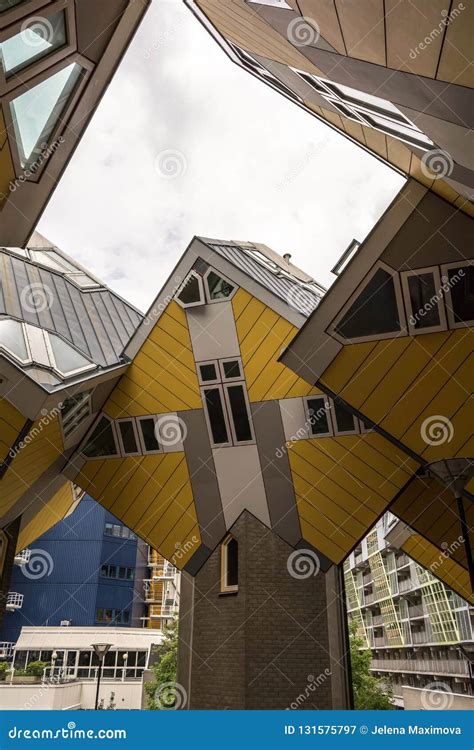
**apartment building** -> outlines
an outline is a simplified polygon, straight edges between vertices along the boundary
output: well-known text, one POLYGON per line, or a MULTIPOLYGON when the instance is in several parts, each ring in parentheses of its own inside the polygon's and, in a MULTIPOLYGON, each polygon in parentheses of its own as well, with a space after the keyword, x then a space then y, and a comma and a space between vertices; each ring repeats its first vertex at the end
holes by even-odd
POLYGON ((474 692, 472 654, 474 647, 474 607, 435 577, 431 571, 420 566, 391 542, 399 522, 391 513, 386 513, 346 560, 344 570, 348 616, 358 624, 358 633, 372 653, 372 671, 377 677, 390 677, 396 706, 404 707, 403 687, 440 689, 454 694, 472 696, 474 692))

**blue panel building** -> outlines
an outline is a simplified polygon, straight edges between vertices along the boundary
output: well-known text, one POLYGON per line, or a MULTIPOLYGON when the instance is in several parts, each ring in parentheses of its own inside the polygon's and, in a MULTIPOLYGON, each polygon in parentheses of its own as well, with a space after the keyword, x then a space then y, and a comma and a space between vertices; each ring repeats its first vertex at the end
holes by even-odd
POLYGON ((23 626, 56 626, 69 624, 75 626, 106 626, 140 627, 144 623, 140 618, 147 614, 143 596, 143 579, 147 577, 147 546, 103 507, 86 495, 72 514, 57 524, 31 546, 31 556, 25 564, 14 566, 10 590, 24 595, 21 608, 5 613, 3 628, 0 632, 0 642, 16 642, 23 626))

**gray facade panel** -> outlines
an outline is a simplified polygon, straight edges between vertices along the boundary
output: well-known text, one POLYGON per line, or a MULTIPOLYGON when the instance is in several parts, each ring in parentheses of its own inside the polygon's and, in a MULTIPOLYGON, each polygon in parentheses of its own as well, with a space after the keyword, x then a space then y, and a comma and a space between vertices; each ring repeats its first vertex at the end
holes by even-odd
POLYGON ((301 532, 295 500, 292 475, 286 450, 286 442, 278 400, 252 403, 252 416, 257 442, 270 517, 273 530, 277 534, 289 544, 293 546, 301 539, 301 532))

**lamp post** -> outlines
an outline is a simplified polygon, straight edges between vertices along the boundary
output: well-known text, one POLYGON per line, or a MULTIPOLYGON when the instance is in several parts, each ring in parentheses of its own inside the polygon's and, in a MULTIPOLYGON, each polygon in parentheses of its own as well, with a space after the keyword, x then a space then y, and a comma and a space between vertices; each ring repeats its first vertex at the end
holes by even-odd
POLYGON ((123 658, 124 665, 122 673, 122 682, 124 682, 127 668, 128 656, 128 652, 127 652, 125 653, 124 653, 122 658, 123 658))
MULTIPOLYGON (((58 657, 57 651, 55 650, 54 650, 51 657, 51 678, 54 682, 54 674, 56 661, 58 657)), ((46 667, 45 669, 45 675, 46 673, 46 667)))
POLYGON ((112 644, 106 643, 97 643, 91 645, 99 661, 97 683, 96 695, 95 704, 95 710, 99 709, 98 708, 99 697, 100 681, 102 672, 103 664, 104 659, 110 648, 112 644))

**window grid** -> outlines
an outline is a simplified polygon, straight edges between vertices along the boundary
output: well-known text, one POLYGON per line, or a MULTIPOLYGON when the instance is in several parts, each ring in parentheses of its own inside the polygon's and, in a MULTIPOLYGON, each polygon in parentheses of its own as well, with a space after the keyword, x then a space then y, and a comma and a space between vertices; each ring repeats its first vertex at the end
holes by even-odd
POLYGON ((197 368, 205 414, 206 422, 213 447, 228 447, 255 443, 255 437, 251 417, 251 412, 241 359, 240 357, 230 357, 217 360, 211 360, 197 363, 197 368), (203 380, 201 367, 211 365, 215 366, 216 379, 211 381, 203 380), (226 440, 218 441, 216 435, 218 428, 222 430, 225 426, 226 440), (212 415, 211 408, 222 414, 223 423, 219 425, 215 419, 219 419, 219 414, 212 415), (207 395, 211 393, 218 394, 218 401, 212 403, 207 395), (234 413, 237 408, 236 399, 240 400, 241 407, 238 414, 234 413), (247 432, 247 438, 238 435, 239 430, 247 432), (241 389, 240 394, 234 389, 241 389), (242 417, 239 424, 239 416, 242 417))

